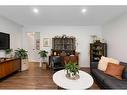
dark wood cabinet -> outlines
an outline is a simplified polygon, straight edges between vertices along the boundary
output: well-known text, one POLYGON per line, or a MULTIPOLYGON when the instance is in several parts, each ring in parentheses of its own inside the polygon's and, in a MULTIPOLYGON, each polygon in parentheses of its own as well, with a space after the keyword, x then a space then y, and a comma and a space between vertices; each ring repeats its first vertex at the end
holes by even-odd
POLYGON ((101 56, 107 56, 107 44, 106 43, 96 42, 95 43, 91 43, 90 46, 90 63, 94 62, 98 62, 100 60, 101 56))
POLYGON ((19 71, 21 68, 21 60, 19 59, 7 59, 9 60, 4 60, 0 62, 0 79, 5 77, 9 75, 10 74, 11 74, 16 71, 19 71))
MULTIPOLYGON (((55 65, 54 61, 54 59, 56 63, 57 62, 56 64, 59 66, 59 63, 61 66, 61 63, 63 67, 61 68, 63 69, 65 64, 66 64, 70 61, 74 62, 75 63, 77 64, 75 65, 79 65, 79 56, 75 55, 73 56, 49 56, 49 65, 53 70, 54 68, 54 63, 55 65)), ((58 68, 60 69, 59 67, 58 68)), ((56 69, 57 69, 57 68, 56 68, 56 69)))
POLYGON ((75 37, 72 37, 62 36, 60 37, 56 37, 52 38, 52 51, 53 55, 61 55, 59 54, 63 51, 68 55, 74 54, 75 52, 76 47, 75 42, 75 37))
POLYGON ((61 62, 59 63, 65 64, 64 61, 66 60, 64 60, 66 56, 66 59, 75 60, 76 60, 76 61, 78 65, 79 59, 77 53, 75 52, 76 48, 76 38, 72 36, 68 36, 64 35, 62 36, 56 36, 53 38, 52 39, 52 53, 50 57, 49 55, 49 64, 52 69, 53 67, 54 62, 53 64, 53 58, 58 57, 62 58, 61 59, 61 62))

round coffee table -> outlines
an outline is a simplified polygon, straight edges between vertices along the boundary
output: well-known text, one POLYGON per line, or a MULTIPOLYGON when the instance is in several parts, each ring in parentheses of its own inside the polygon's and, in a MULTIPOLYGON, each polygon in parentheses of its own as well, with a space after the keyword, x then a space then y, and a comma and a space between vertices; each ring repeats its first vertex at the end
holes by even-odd
POLYGON ((76 90, 86 89, 90 88, 93 84, 94 81, 93 80, 92 76, 87 73, 83 71, 79 70, 79 74, 80 78, 76 80, 73 80, 66 78, 65 74, 65 70, 59 70, 61 71, 57 71, 53 76, 53 79, 54 83, 60 87, 65 89, 76 90))

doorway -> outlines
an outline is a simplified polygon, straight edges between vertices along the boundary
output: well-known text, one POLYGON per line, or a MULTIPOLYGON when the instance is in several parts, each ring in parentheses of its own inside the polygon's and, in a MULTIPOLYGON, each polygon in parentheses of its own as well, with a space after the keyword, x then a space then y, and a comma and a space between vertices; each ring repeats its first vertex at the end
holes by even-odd
POLYGON ((28 54, 28 58, 29 62, 39 62, 40 60, 39 54, 38 53, 40 49, 40 32, 28 32, 26 33, 27 37, 27 46, 28 54))

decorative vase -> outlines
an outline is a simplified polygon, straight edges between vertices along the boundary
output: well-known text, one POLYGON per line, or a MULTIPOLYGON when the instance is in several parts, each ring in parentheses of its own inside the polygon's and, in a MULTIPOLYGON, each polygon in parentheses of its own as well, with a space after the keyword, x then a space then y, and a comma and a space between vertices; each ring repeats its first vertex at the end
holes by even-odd
POLYGON ((11 52, 10 54, 6 54, 6 58, 12 58, 13 56, 11 52))
POLYGON ((70 76, 70 78, 75 78, 76 77, 76 73, 75 76, 71 71, 70 76))
POLYGON ((76 73, 75 75, 74 73, 69 71, 70 70, 68 70, 67 69, 65 74, 66 78, 73 80, 76 80, 80 78, 80 76, 76 73))

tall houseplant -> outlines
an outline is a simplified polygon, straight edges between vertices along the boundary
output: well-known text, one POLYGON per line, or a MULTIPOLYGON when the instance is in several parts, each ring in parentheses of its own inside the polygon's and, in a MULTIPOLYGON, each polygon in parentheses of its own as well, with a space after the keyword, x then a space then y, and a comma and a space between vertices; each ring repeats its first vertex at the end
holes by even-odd
POLYGON ((46 64, 43 64, 43 66, 42 66, 42 62, 45 63, 47 60, 47 56, 48 52, 44 50, 40 50, 38 54, 39 54, 41 58, 40 61, 40 67, 42 67, 44 68, 42 69, 46 69, 46 64))
POLYGON ((15 57, 17 58, 21 58, 21 71, 27 70, 28 68, 28 55, 26 50, 21 48, 17 48, 19 49, 15 50, 15 57))

